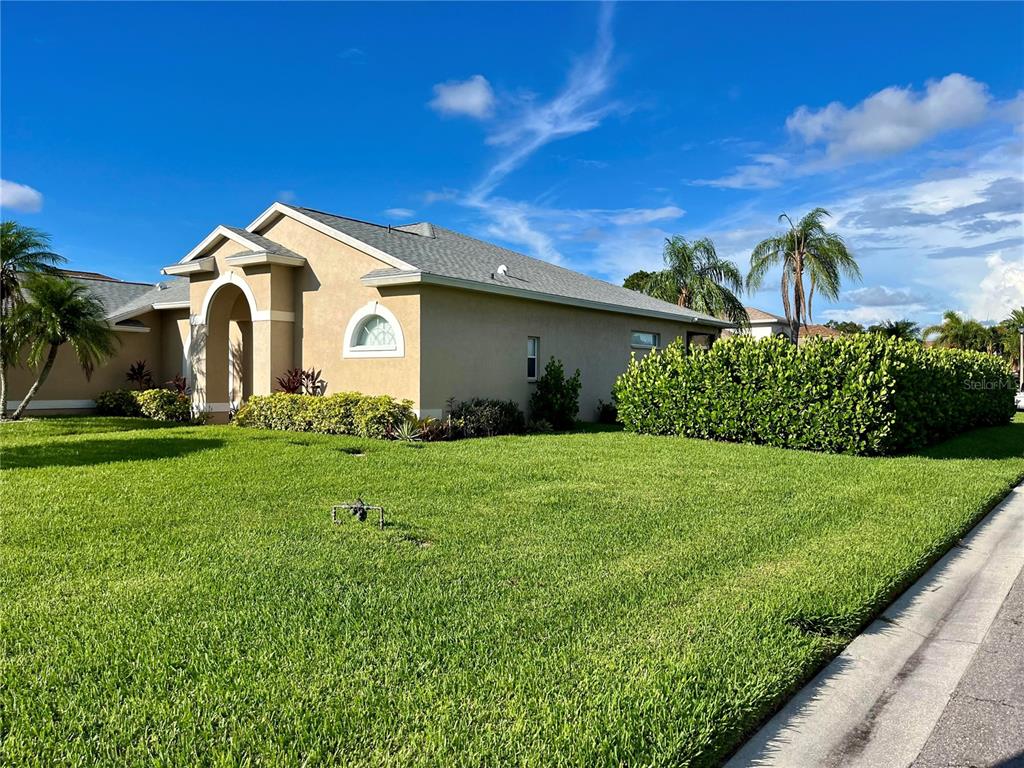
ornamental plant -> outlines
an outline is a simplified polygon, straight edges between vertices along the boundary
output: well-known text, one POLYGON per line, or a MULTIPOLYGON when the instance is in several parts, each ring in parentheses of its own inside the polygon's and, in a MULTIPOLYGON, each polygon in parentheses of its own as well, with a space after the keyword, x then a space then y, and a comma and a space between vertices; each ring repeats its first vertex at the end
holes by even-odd
POLYGON ((929 349, 917 343, 869 334, 820 339, 800 347, 780 338, 756 339, 743 336, 717 342, 710 350, 688 350, 678 341, 663 350, 632 361, 614 388, 619 418, 629 431, 765 444, 781 447, 866 455, 886 455, 913 450, 971 428, 1008 423, 1014 412, 1014 388, 1009 366, 1001 358, 984 353, 950 349, 929 349))
POLYGON ((548 421, 555 430, 570 430, 575 424, 579 409, 579 395, 581 387, 580 372, 578 368, 572 377, 566 378, 562 362, 552 357, 546 365, 544 373, 536 382, 536 389, 531 395, 529 404, 532 421, 548 421))

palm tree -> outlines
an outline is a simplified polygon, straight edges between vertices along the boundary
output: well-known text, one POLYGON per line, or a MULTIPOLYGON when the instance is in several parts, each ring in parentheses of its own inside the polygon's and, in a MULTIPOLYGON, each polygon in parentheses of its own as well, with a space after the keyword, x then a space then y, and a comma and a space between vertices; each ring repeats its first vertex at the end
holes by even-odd
POLYGON ((923 329, 923 337, 926 341, 931 335, 936 337, 935 341, 938 345, 946 347, 980 351, 991 351, 993 344, 992 331, 979 322, 971 319, 964 319, 958 312, 948 309, 943 315, 943 322, 923 329))
POLYGON ((751 256, 751 267, 746 282, 748 291, 756 290, 761 286, 768 271, 775 266, 782 266, 782 272, 780 288, 786 317, 790 327, 791 340, 798 343, 799 329, 812 319, 812 304, 816 291, 832 300, 838 300, 842 276, 857 280, 861 277, 859 267, 841 236, 826 230, 823 220, 831 214, 821 207, 812 210, 796 223, 785 213, 780 215, 779 222, 788 222, 788 231, 764 240, 755 247, 751 256), (809 279, 809 285, 805 287, 805 274, 809 279))
POLYGON ((644 293, 695 311, 729 320, 741 326, 749 325, 748 314, 736 294, 742 292, 743 284, 741 273, 735 263, 717 256, 714 244, 708 237, 691 242, 680 236, 667 237, 664 249, 665 269, 650 274, 641 284, 644 293))
POLYGON ((37 274, 26 279, 23 286, 28 298, 14 312, 13 323, 18 339, 28 346, 28 364, 34 367, 43 362, 37 377, 11 418, 15 420, 19 419, 51 371, 60 347, 65 344, 71 345, 88 379, 95 367, 115 353, 117 338, 106 319, 103 305, 87 294, 84 286, 61 277, 37 274))
POLYGON ((920 329, 918 324, 908 319, 892 321, 885 321, 881 324, 873 325, 869 328, 869 332, 876 333, 886 337, 904 340, 918 340, 920 336, 920 329))
POLYGON ((999 323, 998 327, 1003 338, 1003 349, 1010 361, 1020 366, 1020 328, 1024 327, 1024 306, 1011 311, 1009 317, 999 323))
POLYGON ((13 342, 14 330, 8 327, 7 317, 23 299, 20 284, 24 276, 39 273, 57 273, 56 266, 66 261, 63 257, 49 250, 50 244, 49 236, 35 229, 21 225, 13 221, 2 221, 0 225, 0 420, 6 418, 7 390, 7 369, 16 362, 17 350, 13 342))

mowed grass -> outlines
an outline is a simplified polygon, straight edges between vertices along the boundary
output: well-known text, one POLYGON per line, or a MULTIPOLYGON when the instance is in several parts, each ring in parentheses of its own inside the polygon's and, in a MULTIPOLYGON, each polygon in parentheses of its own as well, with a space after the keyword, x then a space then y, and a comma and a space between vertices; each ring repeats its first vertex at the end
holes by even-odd
POLYGON ((0 762, 9 765, 689 765, 714 765, 1024 475, 1024 423, 972 433, 918 455, 892 459, 856 458, 613 432, 501 438, 419 446, 337 437, 249 431, 228 427, 164 428, 138 420, 64 419, 0 426, 2 665, 0 676, 0 762), (329 506, 358 496, 387 506, 386 530, 352 520, 332 526, 329 506))

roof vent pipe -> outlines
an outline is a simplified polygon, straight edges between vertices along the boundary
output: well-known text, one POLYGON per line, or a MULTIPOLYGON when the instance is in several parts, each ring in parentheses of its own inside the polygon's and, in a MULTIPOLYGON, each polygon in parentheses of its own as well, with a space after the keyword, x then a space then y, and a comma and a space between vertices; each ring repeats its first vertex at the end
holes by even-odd
POLYGON ((505 264, 500 264, 497 269, 497 274, 500 276, 507 276, 508 268, 505 264))

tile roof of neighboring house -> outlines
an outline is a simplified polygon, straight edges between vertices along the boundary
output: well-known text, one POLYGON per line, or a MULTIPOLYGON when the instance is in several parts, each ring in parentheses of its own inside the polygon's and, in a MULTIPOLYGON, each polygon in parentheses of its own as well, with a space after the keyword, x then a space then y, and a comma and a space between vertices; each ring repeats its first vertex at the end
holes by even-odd
POLYGON ((824 325, 811 324, 800 327, 799 334, 799 342, 801 343, 805 340, 812 338, 825 337, 830 337, 843 336, 842 332, 830 327, 824 325))
POLYGON ((784 323, 788 322, 784 318, 761 310, 753 307, 745 307, 748 314, 749 318, 752 323, 769 322, 776 323, 780 322, 784 323))
POLYGON ((298 257, 300 256, 286 247, 260 235, 255 234, 241 228, 223 225, 227 229, 235 233, 253 243, 260 246, 264 251, 281 255, 298 257))
MULTIPOLYGON (((533 293, 541 300, 546 296, 610 305, 628 310, 677 316, 681 320, 691 319, 721 326, 730 325, 725 321, 648 296, 439 226, 423 222, 395 227, 383 226, 302 207, 286 206, 333 229, 356 239, 410 265, 422 273, 485 285, 491 288, 513 288, 518 292, 533 293), (500 265, 507 267, 507 274, 497 274, 500 265)), ((397 269, 381 269, 370 273, 375 277, 402 276, 411 272, 397 269)))

